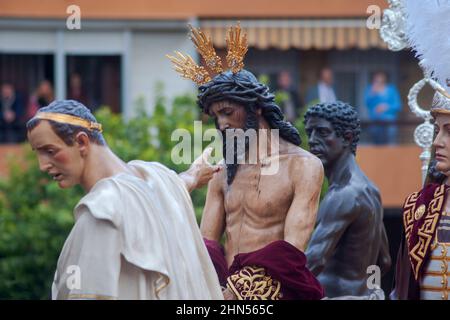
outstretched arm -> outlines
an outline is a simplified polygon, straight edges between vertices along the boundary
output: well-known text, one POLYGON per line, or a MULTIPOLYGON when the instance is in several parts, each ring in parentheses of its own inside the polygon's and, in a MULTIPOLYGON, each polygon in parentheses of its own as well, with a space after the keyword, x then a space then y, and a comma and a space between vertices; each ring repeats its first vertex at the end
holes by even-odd
POLYGON ((221 166, 217 165, 212 165, 207 161, 212 151, 212 148, 206 148, 203 152, 192 164, 188 170, 183 172, 178 175, 184 182, 188 191, 191 192, 196 189, 202 187, 210 181, 216 172, 218 172, 221 170, 221 166))

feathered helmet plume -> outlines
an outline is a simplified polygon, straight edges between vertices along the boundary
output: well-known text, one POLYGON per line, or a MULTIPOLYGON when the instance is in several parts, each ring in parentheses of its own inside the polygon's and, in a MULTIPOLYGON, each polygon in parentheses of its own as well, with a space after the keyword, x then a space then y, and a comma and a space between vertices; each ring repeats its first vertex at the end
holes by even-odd
POLYGON ((426 76, 432 78, 436 79, 437 83, 432 85, 436 91, 431 112, 436 113, 443 112, 450 113, 450 0, 404 0, 404 6, 406 17, 406 34, 410 47, 416 51, 416 55, 420 60, 420 64, 424 71, 426 76))

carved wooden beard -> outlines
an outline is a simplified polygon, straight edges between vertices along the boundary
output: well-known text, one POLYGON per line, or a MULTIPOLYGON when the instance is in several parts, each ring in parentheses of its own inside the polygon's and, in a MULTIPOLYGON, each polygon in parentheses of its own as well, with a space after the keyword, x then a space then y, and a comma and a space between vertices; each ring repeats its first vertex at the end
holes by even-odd
MULTIPOLYGON (((250 138, 246 137, 244 150, 239 150, 239 144, 237 143, 237 139, 233 139, 234 143, 234 146, 227 146, 226 131, 221 131, 223 147, 223 156, 225 160, 227 170, 227 184, 231 185, 237 172, 239 164, 238 163, 238 156, 242 153, 246 153, 249 149, 249 139, 250 138), (231 162, 230 159, 227 159, 227 148, 233 148, 233 158, 231 162)), ((245 132, 250 129, 257 131, 259 128, 258 123, 258 119, 255 111, 246 109, 247 113, 245 124, 243 131, 245 132)), ((254 142, 257 143, 257 141, 254 142)))

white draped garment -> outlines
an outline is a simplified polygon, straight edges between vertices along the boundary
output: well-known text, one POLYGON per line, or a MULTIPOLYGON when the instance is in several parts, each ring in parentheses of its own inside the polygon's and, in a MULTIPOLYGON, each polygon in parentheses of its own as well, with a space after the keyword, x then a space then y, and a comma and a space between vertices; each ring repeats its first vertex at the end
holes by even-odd
POLYGON ((123 173, 100 180, 79 202, 74 210, 75 224, 64 245, 59 258, 52 288, 52 299, 223 299, 218 279, 199 230, 190 196, 183 182, 175 172, 156 162, 147 162, 135 160, 128 163, 140 172, 144 179, 123 173))

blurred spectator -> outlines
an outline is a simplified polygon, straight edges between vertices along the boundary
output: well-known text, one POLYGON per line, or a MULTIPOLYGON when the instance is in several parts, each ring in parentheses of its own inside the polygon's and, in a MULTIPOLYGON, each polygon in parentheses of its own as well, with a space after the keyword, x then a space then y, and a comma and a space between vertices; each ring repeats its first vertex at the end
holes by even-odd
POLYGON ((77 73, 73 73, 70 75, 69 82, 68 99, 75 100, 80 102, 86 105, 88 105, 86 96, 85 95, 83 90, 82 81, 81 75, 77 73))
POLYGON ((328 103, 337 101, 333 86, 334 80, 333 73, 331 69, 327 67, 320 69, 319 80, 317 84, 309 89, 307 93, 307 105, 318 103, 328 103))
POLYGON ((22 139, 22 132, 24 128, 23 118, 24 112, 24 107, 23 100, 12 84, 8 83, 3 83, 1 87, 0 96, 0 143, 11 143, 20 142, 22 139))
POLYGON ((378 71, 373 75, 371 85, 368 86, 365 92, 365 101, 368 112, 369 120, 376 122, 369 127, 369 131, 372 138, 372 142, 378 145, 383 144, 395 144, 397 139, 397 132, 398 130, 396 122, 399 113, 401 109, 401 102, 399 93, 396 87, 392 84, 387 84, 387 74, 383 71, 378 71))
POLYGON ((27 120, 33 117, 37 111, 39 109, 50 104, 54 100, 54 96, 52 84, 47 80, 43 80, 38 86, 35 92, 31 97, 27 110, 27 120))
POLYGON ((299 94, 294 85, 292 80, 291 75, 288 71, 281 71, 278 76, 278 84, 279 92, 284 95, 283 101, 280 106, 284 113, 287 121, 294 123, 297 118, 300 114, 300 110, 301 104, 299 94))

